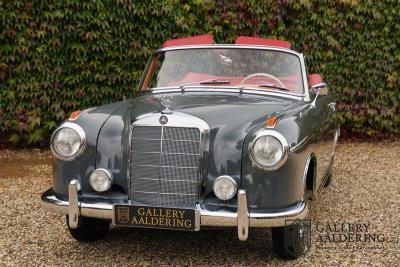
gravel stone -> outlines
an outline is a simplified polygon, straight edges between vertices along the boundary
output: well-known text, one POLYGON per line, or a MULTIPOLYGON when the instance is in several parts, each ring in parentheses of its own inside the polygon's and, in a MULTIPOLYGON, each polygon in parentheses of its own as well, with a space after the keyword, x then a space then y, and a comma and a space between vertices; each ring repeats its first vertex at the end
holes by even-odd
POLYGON ((69 266, 134 266, 183 265, 254 266, 277 265, 293 266, 372 265, 395 266, 400 264, 400 212, 400 142, 382 143, 339 143, 332 185, 324 190, 317 201, 312 201, 310 206, 312 226, 311 247, 309 253, 294 261, 283 261, 276 257, 272 250, 271 234, 269 230, 257 229, 250 229, 249 241, 244 242, 238 241, 235 229, 216 229, 197 232, 182 232, 159 230, 112 228, 108 237, 104 240, 92 243, 80 243, 71 238, 66 227, 64 217, 46 212, 40 207, 40 194, 51 186, 51 153, 46 150, 0 150, 0 235, 0 266, 52 266, 56 265, 69 266), (375 249, 360 248, 351 250, 338 246, 343 244, 323 244, 317 240, 318 232, 314 226, 318 224, 325 225, 335 223, 355 223, 370 223, 369 232, 383 234, 385 238, 381 248, 375 249), (333 245, 332 249, 318 249, 319 245, 333 245))

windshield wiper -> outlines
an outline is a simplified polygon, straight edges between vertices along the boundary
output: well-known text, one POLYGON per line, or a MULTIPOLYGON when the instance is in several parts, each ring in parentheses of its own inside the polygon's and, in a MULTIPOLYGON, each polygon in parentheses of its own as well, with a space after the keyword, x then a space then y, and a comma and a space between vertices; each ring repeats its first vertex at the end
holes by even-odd
POLYGON ((277 86, 273 84, 260 84, 256 86, 259 86, 257 87, 271 88, 280 90, 285 91, 290 91, 290 89, 283 87, 277 86))
POLYGON ((230 81, 226 80, 209 79, 209 80, 194 81, 182 84, 179 85, 179 88, 183 89, 185 86, 193 84, 207 85, 212 84, 230 84, 230 81))
POLYGON ((214 79, 216 80, 212 80, 202 81, 198 83, 202 85, 213 84, 230 84, 231 82, 227 80, 218 80, 214 79))

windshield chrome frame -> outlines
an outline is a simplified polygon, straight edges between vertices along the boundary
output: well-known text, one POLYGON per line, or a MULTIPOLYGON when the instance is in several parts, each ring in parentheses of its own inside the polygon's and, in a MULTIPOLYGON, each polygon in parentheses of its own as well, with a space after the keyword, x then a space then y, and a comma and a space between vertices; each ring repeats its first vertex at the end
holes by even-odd
MULTIPOLYGON (((303 82, 303 94, 299 94, 274 90, 257 89, 239 88, 236 86, 218 86, 218 88, 207 86, 196 85, 190 86, 185 86, 184 91, 193 92, 200 92, 204 91, 211 92, 236 92, 265 95, 275 95, 305 101, 310 101, 305 63, 303 54, 290 49, 272 46, 250 45, 214 44, 208 45, 193 45, 169 47, 164 48, 154 51, 149 61, 157 54, 161 52, 196 49, 250 49, 283 52, 291 54, 297 57, 300 61, 301 75, 303 82)), ((147 90, 158 93, 161 91, 164 92, 172 92, 181 91, 182 89, 176 86, 169 87, 160 87, 150 88, 147 90)), ((149 69, 147 65, 139 84, 139 88, 142 86, 144 77, 149 69)))

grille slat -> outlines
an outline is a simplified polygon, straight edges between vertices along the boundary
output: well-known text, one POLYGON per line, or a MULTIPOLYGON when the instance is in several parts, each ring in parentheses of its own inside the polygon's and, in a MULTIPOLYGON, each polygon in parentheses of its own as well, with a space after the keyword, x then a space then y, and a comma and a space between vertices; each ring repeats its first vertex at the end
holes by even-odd
POLYGON ((200 131, 196 128, 172 127, 134 126, 132 132, 131 143, 132 141, 130 172, 130 199, 141 204, 151 206, 184 207, 194 207, 197 200, 199 174, 200 152, 200 131))

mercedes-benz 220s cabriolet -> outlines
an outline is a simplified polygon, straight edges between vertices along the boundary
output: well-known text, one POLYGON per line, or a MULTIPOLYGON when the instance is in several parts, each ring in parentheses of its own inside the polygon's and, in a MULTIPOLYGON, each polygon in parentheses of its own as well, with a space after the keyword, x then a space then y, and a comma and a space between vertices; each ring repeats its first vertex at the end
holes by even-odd
POLYGON ((303 55, 291 49, 290 42, 250 37, 239 37, 235 44, 215 44, 212 36, 204 35, 166 41, 163 48, 154 52, 148 62, 138 87, 139 94, 131 99, 75 112, 56 129, 51 139, 51 148, 53 155, 53 187, 42 194, 42 205, 46 210, 64 215, 72 238, 83 241, 96 240, 105 236, 110 226, 156 228, 195 231, 209 227, 236 227, 239 240, 247 240, 251 228, 271 228, 274 251, 283 258, 295 259, 304 253, 309 245, 310 231, 307 223, 308 201, 317 198, 322 188, 331 182, 336 143, 339 133, 333 96, 319 74, 307 74, 303 55))

